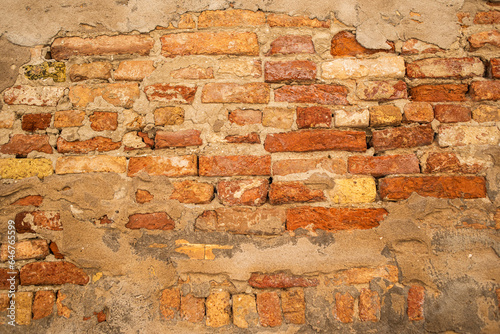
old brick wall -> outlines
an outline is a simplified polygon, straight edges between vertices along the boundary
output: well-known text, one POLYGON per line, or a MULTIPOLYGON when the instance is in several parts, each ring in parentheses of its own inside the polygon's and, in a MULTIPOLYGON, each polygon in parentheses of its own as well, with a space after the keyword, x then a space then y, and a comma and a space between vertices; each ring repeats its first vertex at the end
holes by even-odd
MULTIPOLYGON (((320 19, 274 12, 233 9, 183 13, 179 19, 146 33, 119 33, 91 26, 54 35, 50 44, 30 47, 31 58, 18 66, 16 81, 3 90, 0 117, 0 225, 2 233, 0 276, 0 329, 12 333, 197 333, 209 332, 234 333, 280 332, 293 333, 500 333, 500 11, 496 2, 475 2, 465 5, 455 18, 460 27, 460 36, 448 49, 416 39, 391 39, 383 49, 366 48, 356 40, 356 29, 333 17, 320 19), (17 237, 15 257, 8 257, 8 221, 13 220, 17 237), (15 296, 9 299, 9 272, 16 271, 15 296), (8 323, 10 300, 16 304, 15 328, 8 323)), ((417 11, 409 16, 418 21, 417 11)))

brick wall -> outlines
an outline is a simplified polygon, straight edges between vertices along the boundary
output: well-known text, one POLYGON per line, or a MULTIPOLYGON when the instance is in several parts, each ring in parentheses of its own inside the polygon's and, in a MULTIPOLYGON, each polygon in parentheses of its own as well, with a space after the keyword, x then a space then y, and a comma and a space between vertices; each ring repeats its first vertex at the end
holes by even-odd
MULTIPOLYGON (((384 50, 367 49, 356 41, 355 30, 334 19, 324 21, 299 16, 231 9, 183 14, 179 21, 145 34, 120 34, 98 31, 60 33, 49 46, 33 47, 31 62, 21 67, 16 84, 2 93, 4 103, 0 116, 0 176, 2 183, 2 224, 14 219, 17 233, 16 323, 35 332, 43 330, 99 328, 103 331, 145 323, 163 330, 204 331, 208 327, 257 331, 268 326, 280 330, 415 332, 493 333, 499 329, 499 182, 500 104, 499 11, 492 9, 458 15, 463 36, 448 50, 415 39, 390 42, 384 50), (462 321, 452 321, 450 308, 466 318, 462 321), (133 285, 138 284, 145 300, 135 291, 133 285), (126 319, 127 311, 141 319, 126 319), (449 305, 454 298, 464 306, 449 305)), ((2 326, 8 327, 7 243, 3 243, 0 269, 2 326)))

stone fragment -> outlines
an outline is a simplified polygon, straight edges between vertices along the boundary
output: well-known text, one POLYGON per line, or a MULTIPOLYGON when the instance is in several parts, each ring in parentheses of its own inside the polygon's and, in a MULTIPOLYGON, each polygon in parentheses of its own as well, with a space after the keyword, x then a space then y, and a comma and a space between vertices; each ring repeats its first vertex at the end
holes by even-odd
POLYGON ((211 292, 206 301, 206 325, 210 327, 218 328, 231 324, 231 315, 230 296, 229 292, 225 291, 219 291, 217 292, 211 292))
POLYGON ((295 110, 291 108, 265 107, 263 111, 262 120, 262 125, 268 127, 283 129, 290 129, 293 123, 293 119, 295 110))
POLYGON ((107 102, 117 107, 132 108, 133 104, 140 94, 140 91, 137 83, 108 83, 93 85, 86 84, 71 86, 69 93, 70 102, 77 108, 84 108, 88 106, 88 104, 93 103, 97 97, 104 99, 107 102))
POLYGON ((279 14, 271 13, 267 15, 267 22, 270 27, 299 27, 322 28, 330 28, 330 21, 323 21, 316 18, 312 19, 306 16, 292 16, 284 14, 279 14))
POLYGON ((277 205, 293 203, 300 202, 315 202, 322 201, 326 200, 322 190, 318 189, 314 189, 307 187, 304 183, 296 181, 290 182, 273 182, 270 187, 269 194, 269 200, 272 205, 277 205))
POLYGON ((226 9, 228 10, 203 11, 198 18, 198 28, 200 29, 214 27, 226 27, 249 26, 257 26, 265 24, 265 13, 261 11, 255 11, 236 9, 226 9))
POLYGON ((153 61, 144 61, 124 61, 120 62, 118 67, 114 73, 114 79, 118 81, 122 80, 131 81, 141 81, 145 78, 149 76, 156 69, 153 65, 153 61))
POLYGON ((154 213, 146 213, 142 214, 140 213, 134 214, 129 216, 129 222, 124 226, 130 229, 139 229, 144 228, 150 230, 171 230, 175 228, 175 223, 169 216, 166 212, 156 212, 154 213))
POLYGON ((256 82, 252 83, 241 84, 233 83, 208 83, 203 88, 201 97, 202 103, 234 103, 267 104, 270 99, 270 86, 265 83, 256 82))
POLYGON ((299 129, 306 128, 314 128, 318 127, 323 128, 330 128, 332 121, 332 111, 326 107, 315 106, 313 107, 297 107, 296 113, 297 117, 297 125, 299 129))
POLYGON ((131 157, 129 161, 128 172, 128 176, 132 177, 138 175, 143 171, 149 175, 162 175, 170 177, 191 176, 198 176, 197 159, 196 155, 188 155, 186 156, 171 156, 173 157, 159 156, 131 157))
POLYGON ((241 294, 232 295, 232 302, 233 324, 238 327, 241 328, 255 327, 258 323, 258 313, 257 313, 255 297, 253 295, 241 294))
POLYGON ((29 195, 15 201, 10 205, 29 206, 34 206, 38 207, 42 204, 43 198, 42 196, 38 195, 29 195))
POLYGON ((292 61, 281 61, 269 62, 269 61, 265 63, 265 81, 268 82, 297 81, 312 81, 316 79, 316 64, 310 61, 306 60, 294 60, 292 61))
POLYGON ((434 118, 434 112, 433 108, 431 104, 426 102, 414 102, 404 105, 404 120, 410 122, 431 123, 434 118))
POLYGON ((154 101, 170 103, 192 104, 197 90, 197 86, 175 85, 163 83, 159 83, 161 84, 156 84, 145 87, 144 91, 146 94, 149 101, 154 101))
POLYGON ((423 311, 425 296, 425 288, 422 286, 412 285, 408 292, 408 307, 407 311, 408 317, 410 321, 419 321, 424 319, 424 309, 423 311))
POLYGON ((86 285, 89 280, 89 276, 81 269, 69 262, 61 261, 56 262, 35 262, 24 265, 20 271, 20 281, 21 285, 55 285, 68 284, 86 285))
POLYGON ((406 70, 408 78, 454 78, 458 79, 463 78, 468 78, 477 76, 482 77, 484 73, 485 69, 481 59, 477 58, 469 57, 467 58, 430 58, 413 61, 413 62, 406 65, 406 70))
POLYGON ((442 123, 450 123, 463 122, 467 122, 471 120, 471 111, 469 107, 459 105, 441 104, 435 106, 434 111, 435 109, 435 118, 442 123))
POLYGON ((101 172, 124 173, 127 167, 127 161, 126 157, 99 155, 94 156, 77 156, 59 157, 56 162, 56 174, 65 174, 84 173, 101 172))
POLYGON ((152 201, 154 198, 154 197, 149 191, 141 189, 138 189, 135 194, 135 198, 136 202, 142 204, 152 201))
POLYGON ((52 117, 52 113, 41 113, 37 114, 27 114, 23 115, 21 125, 22 130, 32 132, 36 130, 43 130, 47 129, 50 125, 52 117))
POLYGON ((72 65, 69 71, 69 76, 71 81, 75 82, 87 80, 92 79, 107 80, 111 78, 112 64, 105 62, 101 62, 97 61, 99 62, 95 62, 80 64, 76 64, 72 65))
POLYGON ((4 154, 9 154, 19 156, 27 156, 31 152, 36 151, 51 154, 53 151, 52 147, 49 142, 49 137, 46 135, 34 135, 14 134, 10 139, 8 143, 0 146, 0 152, 4 154))
POLYGON ((370 126, 373 127, 396 126, 400 125, 402 121, 402 115, 401 110, 397 107, 393 105, 382 105, 380 106, 374 106, 369 108, 370 116, 370 126))
POLYGON ((348 105, 347 97, 348 91, 346 87, 338 85, 320 84, 314 84, 310 85, 286 85, 274 90, 274 97, 276 102, 306 103, 310 103, 332 105, 348 105))
POLYGON ((226 60, 220 60, 219 66, 218 73, 223 74, 231 74, 240 77, 252 77, 257 78, 262 75, 262 64, 261 60, 249 59, 228 59, 226 60))
POLYGON ((33 312, 33 320, 41 319, 51 315, 54 307, 56 297, 54 291, 47 290, 36 291, 35 295, 32 312, 33 312))
POLYGON ((360 178, 344 179, 336 179, 334 188, 328 192, 331 201, 338 204, 353 203, 363 203, 374 202, 376 198, 376 185, 375 180, 371 177, 358 177, 360 178))
POLYGON ((185 320, 194 323, 202 321, 205 315, 205 298, 201 298, 195 297, 191 294, 185 296, 181 296, 181 316, 182 320, 185 320))
POLYGON ((313 42, 311 36, 303 35, 284 35, 286 36, 281 36, 274 40, 270 45, 270 49, 267 55, 285 54, 283 55, 291 54, 295 54, 306 53, 311 54, 315 53, 313 42))
POLYGON ((65 87, 43 86, 34 87, 25 85, 19 85, 8 88, 4 91, 4 100, 6 104, 13 105, 27 105, 31 106, 54 107, 58 104, 59 100, 64 96, 65 87))
POLYGON ((50 230, 59 231, 63 229, 62 223, 60 219, 60 214, 56 211, 25 211, 17 214, 14 219, 17 233, 35 233, 37 228, 42 228, 50 230))
POLYGON ((500 100, 500 81, 492 80, 486 81, 476 81, 471 84, 469 93, 471 97, 474 101, 491 100, 495 101, 500 100))
MULTIPOLYGON (((15 250, 15 260, 42 259, 49 255, 49 248, 46 240, 40 239, 29 239, 27 240, 20 240, 16 242, 14 246, 15 250)), ((5 243, 1 245, 0 257, 0 261, 4 262, 9 259, 9 243, 5 243)))
POLYGON ((235 175, 247 176, 270 175, 271 163, 271 155, 267 155, 263 156, 199 156, 199 172, 200 176, 237 176, 235 175))
POLYGON ((53 173, 52 161, 48 159, 22 159, 8 158, 6 159, 0 159, 0 178, 5 179, 20 179, 35 176, 42 179, 46 176, 52 175, 53 173))
POLYGON ((236 109, 228 112, 228 118, 230 122, 242 126, 244 125, 259 124, 262 122, 262 113, 260 110, 248 109, 236 109))
POLYGON ((479 126, 475 127, 469 126, 457 126, 443 125, 439 127, 438 138, 438 142, 440 147, 475 145, 497 145, 500 140, 500 134, 497 128, 493 126, 479 126))
POLYGON ((426 84, 414 87, 410 89, 410 94, 413 100, 417 101, 432 102, 449 102, 456 101, 460 102, 466 100, 465 94, 466 94, 468 90, 468 86, 465 84, 448 84, 430 85, 426 84))
POLYGON ((170 74, 172 78, 179 79, 197 80, 202 79, 213 79, 214 77, 213 68, 211 67, 206 68, 195 65, 190 65, 189 67, 181 68, 177 70, 172 71, 170 74))
POLYGON ((175 199, 182 203, 191 204, 207 204, 211 202, 214 197, 214 188, 212 184, 194 181, 186 180, 187 181, 177 182, 173 183, 174 187, 174 191, 170 197, 170 199, 175 199))
POLYGON ((306 309, 304 294, 304 290, 301 288, 295 288, 281 292, 281 302, 283 314, 286 322, 299 325, 301 324, 305 324, 305 307, 306 309))
POLYGON ((226 206, 244 205, 251 206, 258 206, 262 205, 266 202, 269 184, 267 179, 245 179, 243 180, 238 180, 220 181, 217 185, 217 191, 218 197, 222 204, 226 206))
POLYGON ((264 327, 274 327, 282 325, 282 316, 280 304, 280 300, 277 292, 265 292, 257 294, 257 310, 258 312, 260 325, 264 327))
POLYGON ((391 149, 415 147, 423 146, 432 144, 434 137, 434 131, 430 125, 423 125, 415 127, 406 127, 390 128, 382 130, 377 130, 373 131, 372 136, 371 144, 375 149, 377 151, 391 150, 391 149))
POLYGON ((375 291, 363 288, 360 293, 359 302, 359 316, 361 321, 367 321, 378 322, 380 318, 380 299, 379 294, 375 291))
POLYGON ((192 129, 190 130, 182 130, 173 132, 161 131, 157 131, 155 138, 155 148, 159 149, 163 148, 182 147, 195 146, 199 146, 203 144, 203 142, 200 136, 201 132, 198 130, 192 129))
POLYGON ((354 174, 369 174, 375 177, 377 177, 394 174, 411 174, 420 173, 419 161, 415 154, 408 154, 406 155, 371 156, 352 156, 348 158, 348 165, 349 173, 354 174))
POLYGON ((400 80, 398 81, 367 81, 361 82, 357 84, 356 95, 362 100, 387 100, 406 99, 408 96, 406 83, 400 80))
POLYGON ((335 59, 331 61, 325 62, 321 65, 322 78, 327 79, 336 79, 341 80, 352 79, 356 79, 368 77, 399 78, 403 78, 405 74, 405 63, 403 57, 395 56, 383 56, 378 58, 372 59, 342 58, 335 59))
POLYGON ((369 118, 370 114, 368 109, 361 110, 354 111, 342 110, 335 110, 335 127, 346 127, 365 128, 369 126, 369 118))
POLYGON ((83 125, 83 123, 85 116, 85 111, 69 110, 66 111, 56 111, 54 118, 54 127, 57 128, 71 127, 75 127, 83 125))
POLYGON ((175 287, 174 288, 164 289, 161 296, 160 301, 160 311, 164 318, 168 320, 174 319, 175 315, 179 312, 181 303, 180 289, 175 287))
POLYGON ((354 299, 349 292, 342 294, 338 292, 335 295, 335 318, 343 323, 353 323, 354 307, 354 299))
POLYGON ((123 147, 124 145, 124 150, 129 150, 138 149, 151 148, 154 144, 154 140, 149 138, 147 133, 142 132, 132 131, 127 133, 123 135, 122 141, 123 147))

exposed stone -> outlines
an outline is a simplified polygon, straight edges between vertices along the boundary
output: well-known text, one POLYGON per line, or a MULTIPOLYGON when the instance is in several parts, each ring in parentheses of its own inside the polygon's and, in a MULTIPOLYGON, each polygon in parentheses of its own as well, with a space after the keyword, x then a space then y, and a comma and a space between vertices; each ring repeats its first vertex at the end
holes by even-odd
POLYGON ((154 198, 154 197, 149 191, 141 189, 138 189, 135 194, 135 198, 136 202, 142 204, 152 201, 154 198))
POLYGON ((338 85, 316 84, 310 85, 286 85, 274 90, 274 97, 276 102, 308 103, 312 103, 332 105, 348 105, 347 97, 348 91, 346 87, 338 85))
POLYGON ((468 39, 470 43, 471 47, 475 49, 480 48, 488 44, 495 47, 500 47, 500 32, 496 30, 488 30, 490 31, 485 31, 477 33, 471 35, 468 39))
POLYGON ((198 16, 198 28, 223 27, 246 26, 257 26, 265 24, 265 13, 261 11, 254 12, 249 10, 233 9, 226 9, 228 10, 204 11, 198 16))
POLYGON ((301 35, 287 35, 285 36, 281 36, 274 40, 270 45, 270 49, 267 55, 286 54, 293 54, 306 53, 311 54, 315 53, 313 42, 311 36, 301 35))
POLYGON ((240 205, 259 206, 266 202, 269 185, 267 179, 247 179, 245 180, 238 180, 220 181, 217 185, 217 192, 219 199, 223 205, 230 206, 240 205))
POLYGON ((316 18, 312 19, 306 16, 291 16, 284 14, 279 14, 271 13, 267 15, 267 22, 270 27, 299 27, 322 28, 330 28, 330 21, 321 21, 316 18))
POLYGON ((343 323, 353 323, 354 307, 354 299, 349 292, 342 294, 338 292, 335 295, 335 318, 343 323))
POLYGON ((185 320, 193 323, 202 321, 205 315, 205 299, 203 298, 194 297, 191 293, 185 296, 181 296, 181 316, 182 320, 185 320))
POLYGON ((500 100, 500 81, 492 80, 487 81, 476 81, 470 84, 470 95, 474 101, 486 100, 500 100))
POLYGON ((170 197, 170 199, 175 199, 182 203, 199 204, 207 204, 211 202, 214 197, 214 188, 212 184, 194 181, 186 180, 187 181, 177 182, 173 183, 174 187, 174 191, 170 197))
POLYGON ((399 281, 399 271, 397 266, 391 265, 383 265, 375 268, 369 268, 365 267, 357 268, 353 268, 341 271, 334 276, 332 283, 336 285, 355 285, 366 284, 370 283, 374 279, 379 278, 383 278, 391 282, 396 283, 399 281))
POLYGON ((24 105, 37 106, 52 107, 56 106, 60 99, 63 98, 65 87, 43 86, 34 87, 25 85, 18 85, 7 89, 4 91, 4 102, 10 105, 24 105))
POLYGON ((242 126, 244 125, 259 124, 262 122, 262 113, 260 110, 248 109, 237 109, 229 112, 228 114, 228 118, 230 122, 242 126))
POLYGON ((184 123, 184 110, 180 107, 164 107, 162 108, 157 108, 154 112, 155 125, 161 125, 159 126, 168 125, 178 125, 184 123))
POLYGON ((34 206, 38 207, 42 204, 43 198, 42 196, 38 195, 29 195, 15 201, 10 205, 29 206, 34 206))
POLYGON ((206 325, 212 327, 216 328, 228 325, 231 323, 231 315, 230 296, 229 292, 225 291, 219 291, 210 293, 206 300, 206 325))
POLYGON ((28 292, 24 291, 22 292, 17 292, 15 296, 15 320, 18 325, 31 325, 32 314, 33 292, 28 292))
POLYGON ((258 103, 267 104, 270 99, 270 88, 268 84, 256 82, 254 83, 239 84, 233 83, 208 83, 203 87, 201 99, 203 103, 258 103))
POLYGON ((69 262, 60 261, 58 262, 36 262, 27 264, 22 267, 20 271, 20 281, 21 285, 53 285, 68 284, 86 285, 89 280, 89 276, 81 269, 69 262))
POLYGON ((469 126, 455 126, 443 125, 439 127, 438 142, 440 147, 455 146, 478 145, 497 145, 500 140, 500 134, 497 128, 493 126, 488 127, 486 126, 479 126, 475 127, 469 126))
POLYGON ((14 122, 16 119, 16 114, 13 112, 4 111, 0 110, 0 129, 12 129, 14 122))
POLYGON ((314 287, 319 284, 319 280, 315 278, 310 278, 288 274, 283 272, 270 274, 258 273, 252 273, 250 278, 248 282, 251 287, 256 288, 265 289, 270 288, 278 288, 280 289, 298 287, 314 287))
POLYGON ((171 230, 175 228, 175 223, 169 216, 166 212, 157 212, 153 213, 149 213, 141 214, 139 213, 129 216, 129 222, 124 226, 130 229, 139 229, 144 228, 150 230, 171 230))
MULTIPOLYGON (((20 240, 15 243, 15 255, 14 259, 16 260, 39 259, 43 259, 49 255, 49 248, 46 240, 38 239, 33 239, 29 240, 20 240)), ((9 244, 5 243, 1 245, 0 261, 4 262, 9 259, 9 244)))
POLYGON ((379 294, 375 291, 363 288, 360 293, 359 302, 359 316, 361 321, 367 321, 378 322, 380 318, 380 299, 379 294))
POLYGON ((475 121, 480 123, 487 122, 499 122, 500 120, 500 108, 498 107, 491 106, 487 105, 480 105, 472 111, 472 116, 475 121))
POLYGON ((67 298, 67 295, 62 293, 62 292, 60 289, 57 293, 56 303, 57 309, 57 314, 60 316, 67 318, 67 319, 70 318, 72 311, 69 307, 66 306, 61 302, 67 298))
POLYGON ((408 54, 431 53, 436 53, 444 50, 433 44, 426 43, 416 39, 409 39, 403 43, 402 50, 402 54, 408 54))
POLYGON ((456 79, 473 77, 477 76, 482 77, 485 70, 483 63, 479 58, 467 57, 469 58, 430 58, 414 61, 406 65, 407 76, 410 78, 456 78, 456 79))
POLYGON ((51 79, 55 82, 64 82, 66 79, 66 68, 65 63, 61 62, 43 62, 45 63, 34 65, 27 65, 23 66, 24 72, 25 77, 30 80, 51 79))
POLYGON ((175 315, 179 312, 181 303, 180 289, 175 287, 173 288, 163 290, 160 300, 160 311, 164 318, 168 320, 174 319, 175 315))
POLYGON ((326 200, 322 190, 309 188, 304 183, 295 181, 293 182, 273 182, 270 187, 269 196, 269 200, 272 205, 278 205, 299 202, 315 202, 322 201, 326 200))
POLYGON ((21 159, 9 158, 7 159, 0 159, 0 178, 5 179, 20 179, 29 177, 36 176, 41 179, 45 177, 53 174, 52 160, 46 159, 21 159))
POLYGON ((400 78, 404 77, 405 73, 405 63, 403 57, 393 56, 385 56, 374 59, 341 58, 322 63, 322 78, 327 79, 337 79, 341 80, 362 78, 367 77, 400 78))
POLYGON ((480 12, 476 13, 476 15, 474 19, 474 24, 496 24, 500 23, 500 11, 492 10, 490 11, 484 12, 480 12))
POLYGON ((239 77, 252 77, 257 78, 262 75, 262 64, 261 60, 245 59, 229 59, 225 60, 220 60, 219 66, 218 73, 223 74, 230 74, 235 75, 239 77))
POLYGON ((265 107, 263 111, 262 121, 262 125, 267 127, 271 127, 283 129, 290 129, 293 123, 293 121, 295 110, 290 108, 265 107))
POLYGON ((62 223, 60 219, 60 214, 56 211, 34 211, 30 212, 26 211, 17 214, 14 219, 17 233, 34 233, 37 228, 42 228, 50 230, 59 231, 63 229, 62 223))
POLYGON ((500 58, 492 58, 491 60, 490 58, 491 69, 491 73, 493 78, 499 79, 500 77, 500 58))

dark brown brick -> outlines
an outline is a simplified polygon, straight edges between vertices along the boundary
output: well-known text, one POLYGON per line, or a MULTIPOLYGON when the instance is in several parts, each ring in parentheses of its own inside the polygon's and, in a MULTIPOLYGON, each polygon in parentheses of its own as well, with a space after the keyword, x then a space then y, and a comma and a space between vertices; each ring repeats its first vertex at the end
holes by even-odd
POLYGON ((50 126, 52 115, 51 113, 40 113, 38 114, 27 114, 23 115, 21 125, 22 130, 32 132, 36 130, 44 130, 50 126))
POLYGON ((14 219, 17 233, 35 233, 35 231, 31 228, 36 227, 43 228, 55 231, 59 231, 63 229, 62 223, 60 219, 60 215, 58 212, 50 211, 34 211, 30 212, 24 212, 18 213, 14 219))
POLYGON ((46 135, 34 135, 14 134, 10 139, 8 143, 0 146, 0 152, 4 154, 14 154, 18 156, 27 156, 30 152, 35 151, 51 154, 53 150, 49 143, 49 137, 46 135))

